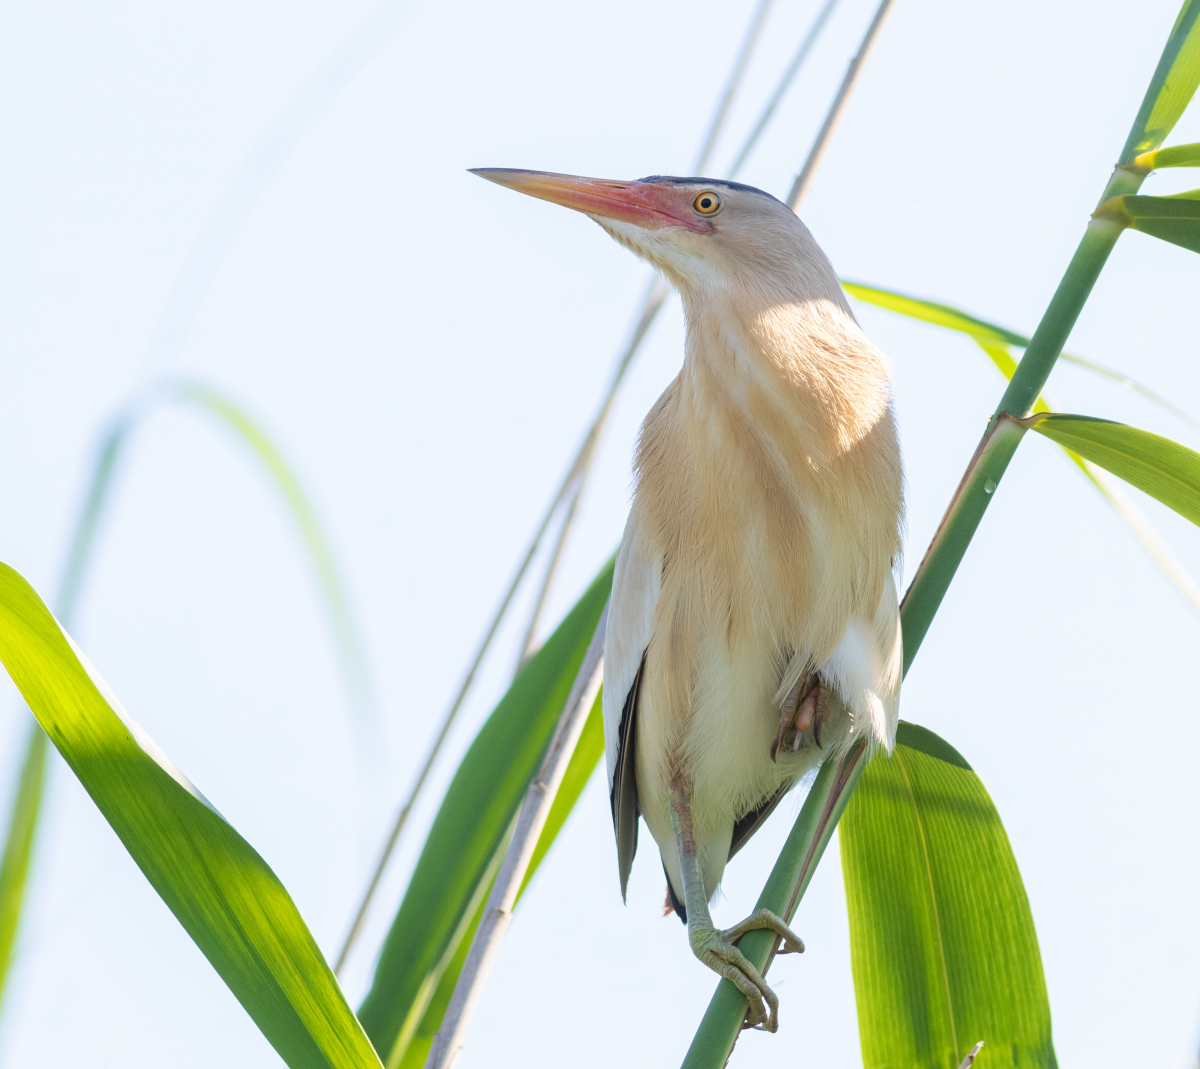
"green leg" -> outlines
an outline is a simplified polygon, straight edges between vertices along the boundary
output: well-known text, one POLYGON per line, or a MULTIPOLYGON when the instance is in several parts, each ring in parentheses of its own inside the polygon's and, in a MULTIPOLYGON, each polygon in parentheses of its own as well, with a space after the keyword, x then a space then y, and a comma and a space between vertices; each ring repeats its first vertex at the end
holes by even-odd
POLYGON ((706 965, 738 987, 748 1001, 747 1026, 774 1032, 778 1029, 778 998, 760 973, 734 943, 749 930, 766 929, 773 931, 783 939, 782 952, 802 952, 804 948, 800 940, 781 919, 769 910, 759 910, 727 931, 719 931, 712 923, 702 877, 697 860, 690 806, 684 791, 675 791, 672 795, 670 816, 678 847, 688 921, 689 941, 694 954, 706 965))

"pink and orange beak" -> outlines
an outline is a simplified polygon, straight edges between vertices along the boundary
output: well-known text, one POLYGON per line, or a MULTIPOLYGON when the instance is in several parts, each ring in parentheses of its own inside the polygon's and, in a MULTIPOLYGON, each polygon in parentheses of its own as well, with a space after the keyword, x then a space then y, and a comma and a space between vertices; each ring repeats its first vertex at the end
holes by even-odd
POLYGON ((673 184, 648 181, 614 181, 526 170, 501 168, 489 169, 472 169, 471 173, 508 188, 594 216, 613 219, 650 229, 678 226, 705 233, 713 228, 708 220, 697 216, 691 209, 692 193, 673 184))

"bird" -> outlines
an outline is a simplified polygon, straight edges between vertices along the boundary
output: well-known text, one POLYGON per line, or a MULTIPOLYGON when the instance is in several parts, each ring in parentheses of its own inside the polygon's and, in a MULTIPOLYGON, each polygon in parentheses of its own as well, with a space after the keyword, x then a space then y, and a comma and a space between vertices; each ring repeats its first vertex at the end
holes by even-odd
POLYGON ((897 585, 904 521, 904 480, 889 363, 862 333, 829 261, 796 213, 769 193, 734 181, 657 175, 627 182, 506 168, 471 172, 502 186, 579 211, 663 275, 678 292, 687 324, 682 368, 645 417, 635 449, 633 497, 615 567, 604 645, 603 708, 607 768, 622 897, 626 894, 642 817, 658 846, 668 884, 664 913, 681 917, 695 957, 740 988, 748 1003, 744 1026, 777 1031, 779 998, 736 944, 745 931, 768 928, 782 940, 780 952, 801 952, 804 944, 781 917, 761 909, 726 931, 715 928, 708 907, 728 863, 789 791, 825 760, 838 760, 861 740, 870 752, 892 752, 897 724, 902 655, 897 585))

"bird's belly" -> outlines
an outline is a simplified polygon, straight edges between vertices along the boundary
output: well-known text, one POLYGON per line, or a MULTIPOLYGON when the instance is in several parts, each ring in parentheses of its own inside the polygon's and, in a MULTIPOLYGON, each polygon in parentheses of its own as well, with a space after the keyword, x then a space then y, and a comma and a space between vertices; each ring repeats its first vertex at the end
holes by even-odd
POLYGON ((818 763, 820 753, 809 747, 771 759, 771 746, 779 726, 780 708, 773 701, 779 680, 779 666, 772 652, 776 643, 750 636, 732 646, 717 630, 702 639, 698 667, 685 716, 673 711, 671 697, 657 685, 651 662, 643 688, 637 724, 636 767, 639 806, 674 883, 678 886, 678 856, 668 808, 673 784, 688 792, 699 861, 708 894, 712 894, 720 880, 729 851, 735 821, 818 763))

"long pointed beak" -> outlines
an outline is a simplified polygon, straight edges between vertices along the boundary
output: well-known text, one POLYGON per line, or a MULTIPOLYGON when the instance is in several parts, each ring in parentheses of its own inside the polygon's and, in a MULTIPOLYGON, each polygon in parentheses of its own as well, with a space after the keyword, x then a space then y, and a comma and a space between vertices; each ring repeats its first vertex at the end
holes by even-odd
POLYGON ((591 215, 613 219, 652 229, 673 226, 682 226, 699 231, 711 229, 705 220, 697 218, 680 203, 677 193, 672 187, 653 182, 624 182, 526 170, 501 168, 490 169, 480 168, 470 172, 497 184, 591 215))

